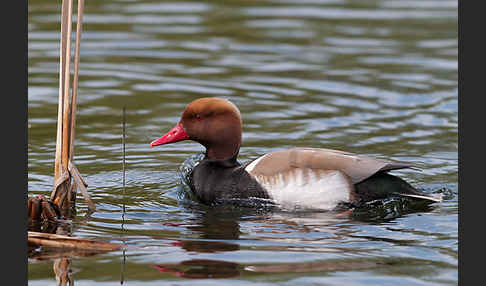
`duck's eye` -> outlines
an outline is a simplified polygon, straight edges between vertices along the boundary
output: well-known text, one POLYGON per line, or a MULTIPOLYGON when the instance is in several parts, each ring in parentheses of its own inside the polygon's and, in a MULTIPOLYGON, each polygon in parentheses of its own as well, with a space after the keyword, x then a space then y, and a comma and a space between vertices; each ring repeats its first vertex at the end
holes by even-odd
POLYGON ((195 114, 195 118, 198 120, 201 120, 201 118, 200 114, 195 114))

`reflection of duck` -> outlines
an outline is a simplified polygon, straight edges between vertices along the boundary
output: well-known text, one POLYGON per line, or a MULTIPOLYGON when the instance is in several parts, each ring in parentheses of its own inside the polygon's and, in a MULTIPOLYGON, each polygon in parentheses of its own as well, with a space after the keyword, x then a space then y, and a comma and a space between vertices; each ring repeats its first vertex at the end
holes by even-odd
POLYGON ((220 207, 210 208, 201 212, 187 228, 192 231, 198 233, 199 238, 195 239, 180 240, 172 244, 179 246, 188 251, 195 252, 208 253, 230 251, 236 251, 240 249, 240 245, 224 241, 227 240, 238 240, 240 235, 240 227, 239 223, 244 213, 238 212, 238 209, 230 207, 218 206, 220 207))
POLYGON ((238 244, 229 243, 220 241, 215 241, 193 240, 178 240, 180 241, 173 242, 172 245, 179 246, 185 250, 190 252, 209 253, 219 252, 232 251, 236 251, 240 249, 238 244))
POLYGON ((345 205, 358 205, 362 203, 392 196, 403 196, 430 202, 442 201, 440 197, 422 193, 403 180, 387 173, 388 171, 413 167, 408 164, 370 158, 336 150, 312 148, 297 148, 272 152, 262 156, 248 164, 242 165, 237 161, 242 135, 242 121, 240 112, 236 106, 227 100, 219 98, 200 98, 189 104, 185 109, 178 124, 164 136, 152 142, 150 147, 186 140, 193 140, 206 147, 205 158, 191 171, 191 187, 197 198, 202 202, 209 205, 224 203, 238 203, 256 198, 266 200, 291 209, 300 207, 330 210, 345 205))
POLYGON ((336 259, 298 263, 281 263, 254 265, 241 265, 237 263, 219 260, 199 259, 186 260, 176 264, 166 264, 152 265, 152 267, 162 272, 178 277, 197 279, 230 278, 248 274, 249 272, 267 275, 270 273, 315 273, 343 271, 349 271, 381 269, 385 266, 394 265, 411 265, 423 262, 415 259, 403 258, 397 261, 397 258, 369 258, 365 260, 358 258, 336 259))
POLYGON ((192 259, 194 260, 189 260, 176 264, 168 264, 154 265, 153 267, 163 272, 169 273, 175 276, 180 277, 197 279, 208 278, 228 278, 235 277, 240 275, 240 265, 236 263, 224 261, 203 259, 192 259))
MULTIPOLYGON (((199 234, 199 239, 189 239, 176 241, 171 244, 180 247, 189 252, 208 253, 235 251, 240 250, 240 245, 224 241, 227 240, 238 240, 240 235, 240 227, 239 223, 243 215, 248 214, 248 209, 243 209, 221 206, 206 209, 200 212, 187 228, 199 234)), ((240 275, 240 265, 236 263, 218 260, 200 259, 193 259, 174 264, 167 264, 153 265, 153 267, 163 272, 179 277, 200 279, 205 278, 226 278, 235 277, 240 275)), ((191 206, 197 208, 199 206, 191 206)))
POLYGON ((208 209, 201 213, 196 224, 188 227, 190 229, 199 233, 201 239, 213 239, 238 240, 240 233, 240 228, 239 221, 241 216, 236 209, 229 207, 230 208, 219 207, 217 208, 208 209))

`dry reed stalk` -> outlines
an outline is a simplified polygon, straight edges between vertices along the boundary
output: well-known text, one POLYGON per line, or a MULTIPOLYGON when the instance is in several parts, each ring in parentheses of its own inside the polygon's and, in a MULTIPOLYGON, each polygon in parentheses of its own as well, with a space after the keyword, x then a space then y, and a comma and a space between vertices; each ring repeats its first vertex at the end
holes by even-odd
POLYGON ((70 40, 71 28, 69 24, 72 18, 72 0, 62 2, 61 28, 60 61, 60 74, 59 72, 60 82, 58 113, 56 151, 55 165, 54 188, 50 198, 57 205, 64 216, 69 216, 69 203, 64 203, 68 200, 65 199, 70 187, 70 176, 66 169, 67 166, 66 161, 63 160, 66 146, 66 127, 64 123, 66 116, 66 110, 65 106, 69 104, 69 73, 70 51, 70 40), (66 89, 68 90, 68 94, 66 96, 66 89))
POLYGON ((86 189, 87 184, 82 179, 78 171, 73 162, 74 146, 74 140, 76 113, 79 63, 80 53, 80 41, 82 30, 82 16, 84 8, 84 0, 78 0, 78 7, 75 48, 73 86, 70 88, 71 46, 73 0, 62 0, 61 31, 60 57, 58 118, 54 183, 54 189, 51 194, 50 198, 59 208, 63 216, 70 216, 76 197, 76 191, 78 187, 82 190, 83 195, 87 202, 89 210, 93 212, 95 207, 86 189), (70 89, 72 92, 72 98, 70 102, 70 89), (74 180, 71 186, 72 177, 74 180))
MULTIPOLYGON (((69 133, 70 124, 69 126, 70 116, 69 109, 70 103, 70 77, 71 55, 71 51, 72 19, 72 12, 73 0, 68 0, 68 5, 67 30, 67 36, 65 50, 66 53, 64 71, 64 83, 63 102, 62 143, 62 147, 61 168, 67 168, 69 156, 69 133)), ((71 180, 67 180, 62 183, 61 189, 63 189, 62 194, 63 199, 57 202, 60 209, 66 216, 70 216, 71 180)))
POLYGON ((69 164, 69 170, 73 176, 74 181, 81 190, 82 194, 88 205, 88 209, 91 213, 92 212, 96 209, 95 205, 92 201, 86 188, 87 185, 82 178, 74 164, 73 165, 70 161, 69 164))
POLYGON ((66 57, 65 62, 64 91, 62 95, 63 97, 63 119, 62 126, 63 124, 62 149, 62 157, 61 161, 64 167, 67 167, 68 163, 69 155, 69 120, 69 110, 70 110, 69 106, 70 104, 69 100, 70 94, 70 75, 71 51, 72 19, 72 12, 73 0, 68 0, 68 9, 69 9, 67 25, 66 57))
MULTIPOLYGON (((84 7, 84 0, 78 0, 78 8, 76 28, 75 57, 74 55, 74 70, 72 91, 71 112, 70 110, 71 119, 70 126, 69 147, 70 145, 69 154, 69 163, 72 164, 74 151, 75 125, 76 121, 77 99, 78 83, 78 79, 80 55, 80 43, 82 32, 82 19, 84 7)), ((69 190, 69 200, 73 206, 75 204, 78 186, 84 190, 87 185, 79 186, 79 183, 75 180, 71 186, 69 190)), ((83 191, 83 195, 87 201, 89 210, 92 212, 95 210, 94 204, 87 193, 87 191, 83 191)), ((67 169, 70 169, 69 165, 67 169)), ((83 178, 79 176, 81 179, 83 178)))
POLYGON ((46 248, 42 251, 33 251, 28 254, 28 258, 38 260, 36 261, 29 261, 29 264, 34 264, 39 261, 46 260, 54 260, 60 258, 68 258, 70 259, 76 257, 87 257, 96 255, 101 253, 105 253, 109 251, 92 250, 69 248, 52 248, 48 250, 46 248))
POLYGON ((62 1, 61 16, 61 27, 60 50, 60 63, 59 78, 60 76, 59 85, 59 95, 58 110, 57 133, 56 144, 55 167, 55 174, 54 178, 55 182, 60 175, 60 170, 62 146, 62 126, 63 104, 63 96, 62 96, 64 89, 64 72, 66 52, 65 43, 66 45, 66 31, 68 8, 66 1, 62 1))
POLYGON ((82 33, 82 19, 84 7, 84 0, 78 0, 78 11, 77 16, 76 35, 75 50, 74 71, 72 93, 71 120, 70 131, 71 131, 70 138, 70 145, 69 160, 72 161, 74 152, 74 138, 76 117, 77 101, 78 78, 80 55, 80 41, 82 33))

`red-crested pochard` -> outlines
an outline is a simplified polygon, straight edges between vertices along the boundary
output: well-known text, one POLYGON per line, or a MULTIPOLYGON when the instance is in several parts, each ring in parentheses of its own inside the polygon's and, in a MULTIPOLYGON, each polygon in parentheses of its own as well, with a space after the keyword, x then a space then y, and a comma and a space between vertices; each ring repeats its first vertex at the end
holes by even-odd
POLYGON ((150 143, 150 147, 186 140, 193 140, 203 145, 206 149, 204 158, 193 170, 190 176, 191 188, 197 198, 203 203, 211 205, 238 200, 259 199, 268 200, 284 208, 309 208, 325 210, 331 210, 343 205, 354 205, 391 196, 404 196, 432 202, 441 202, 441 194, 426 194, 417 190, 401 178, 388 174, 388 171, 414 167, 409 164, 376 159, 336 150, 317 148, 295 148, 268 153, 242 166, 237 160, 242 140, 242 121, 239 109, 232 102, 221 98, 210 97, 195 100, 186 107, 178 124, 162 137, 150 143))

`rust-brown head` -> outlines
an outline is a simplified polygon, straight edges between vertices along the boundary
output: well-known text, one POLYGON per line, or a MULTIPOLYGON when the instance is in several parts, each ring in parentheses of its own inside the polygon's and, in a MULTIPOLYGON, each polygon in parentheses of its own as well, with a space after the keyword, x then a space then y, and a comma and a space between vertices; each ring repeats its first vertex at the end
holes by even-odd
POLYGON ((153 141, 150 145, 151 147, 178 142, 184 140, 193 140, 205 146, 207 155, 210 159, 219 160, 223 160, 236 157, 239 151, 241 145, 242 131, 242 123, 240 111, 234 104, 225 99, 213 97, 200 98, 187 105, 178 124, 162 137, 153 141))

